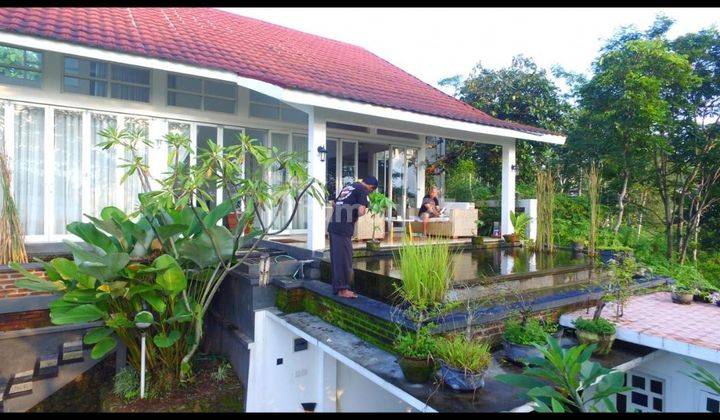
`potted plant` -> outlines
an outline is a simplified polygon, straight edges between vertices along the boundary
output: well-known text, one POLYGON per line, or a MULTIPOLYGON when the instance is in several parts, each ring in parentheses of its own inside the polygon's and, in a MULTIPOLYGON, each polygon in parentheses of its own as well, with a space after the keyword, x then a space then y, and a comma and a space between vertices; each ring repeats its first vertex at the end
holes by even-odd
POLYGON ((720 292, 714 292, 710 294, 709 299, 709 303, 714 304, 720 307, 720 292))
POLYGON ((527 237, 526 230, 527 226, 529 222, 529 216, 525 213, 516 213, 512 211, 510 213, 510 221, 514 229, 514 233, 510 234, 503 235, 504 240, 509 243, 514 243, 523 241, 527 237))
POLYGON ((440 362, 440 372, 443 382, 453 390, 463 392, 474 391, 484 386, 484 379, 485 373, 491 362, 490 344, 470 341, 463 335, 457 335, 451 338, 444 338, 437 340, 436 349, 436 355, 440 362))
POLYGON ((476 222, 477 228, 477 235, 472 237, 471 238, 472 244, 476 246, 480 246, 484 244, 484 238, 480 232, 480 228, 484 225, 484 221, 478 219, 476 222))
POLYGON ((370 211, 373 223, 373 228, 372 239, 367 241, 366 244, 367 249, 373 251, 380 251, 380 240, 375 239, 376 233, 380 228, 377 222, 377 217, 378 215, 382 217, 386 212, 394 207, 394 203, 387 197, 378 191, 374 191, 369 194, 369 211, 370 211))
POLYGON ((680 304, 691 304, 696 290, 689 286, 683 283, 677 283, 671 286, 671 296, 672 302, 680 304))
POLYGON ((598 345, 593 352, 599 355, 605 355, 609 353, 614 342, 616 330, 615 325, 606 319, 601 317, 595 317, 592 319, 578 318, 573 322, 576 330, 576 335, 580 344, 586 345, 595 344, 598 345))
POLYGON ((515 363, 526 363, 532 357, 542 357, 542 353, 533 344, 540 344, 545 342, 547 334, 555 335, 558 331, 557 324, 548 323, 542 322, 535 318, 512 318, 505 322, 503 338, 503 346, 506 358, 515 363))
POLYGON ((597 248, 598 254, 601 260, 605 264, 609 264, 610 261, 614 260, 620 262, 625 258, 633 255, 633 251, 630 247, 619 245, 607 245, 605 246, 600 246, 597 248))
POLYGON ((434 338, 430 331, 431 326, 423 326, 416 331, 402 332, 398 335, 394 343, 394 347, 399 355, 397 360, 400 367, 406 380, 411 383, 424 383, 429 380, 434 370, 435 365, 431 355, 434 348, 434 338))
POLYGON ((583 251, 587 242, 583 237, 574 237, 572 241, 572 250, 577 253, 583 251))

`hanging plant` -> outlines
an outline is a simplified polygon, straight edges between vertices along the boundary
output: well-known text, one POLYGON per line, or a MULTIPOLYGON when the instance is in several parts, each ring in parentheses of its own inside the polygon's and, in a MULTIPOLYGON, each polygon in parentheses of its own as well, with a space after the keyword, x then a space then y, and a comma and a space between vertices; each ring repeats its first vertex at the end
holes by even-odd
POLYGON ((7 264, 11 262, 24 263, 28 262, 21 225, 16 207, 10 191, 11 177, 7 163, 7 159, 4 153, 0 152, 0 264, 7 264))

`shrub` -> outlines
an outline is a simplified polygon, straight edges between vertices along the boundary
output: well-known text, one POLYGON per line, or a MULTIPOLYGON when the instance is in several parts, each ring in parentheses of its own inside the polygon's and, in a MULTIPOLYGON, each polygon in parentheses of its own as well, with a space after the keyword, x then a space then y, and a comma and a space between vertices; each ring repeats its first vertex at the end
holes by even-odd
POLYGON ((219 365, 216 371, 211 374, 212 379, 217 382, 222 382, 226 381, 232 371, 232 366, 229 362, 225 361, 219 365))
POLYGON ((416 331, 402 332, 399 334, 393 346, 399 355, 410 358, 423 359, 432 357, 432 354, 435 347, 435 339, 430 332, 431 326, 424 326, 416 331))
POLYGON ((458 369, 473 373, 479 373, 483 371, 490 365, 492 357, 489 344, 470 341, 463 335, 455 335, 454 337, 438 339, 436 346, 436 357, 441 360, 451 368, 458 369))
POLYGON ((529 318, 524 323, 518 319, 509 319, 505 324, 504 338, 509 342, 522 345, 531 345, 534 343, 541 343, 545 342, 546 334, 551 334, 557 331, 557 325, 544 323, 534 318, 529 318))
POLYGON ((396 293, 406 302, 410 305, 412 310, 416 312, 426 312, 439 308, 442 304, 453 273, 452 255, 448 244, 433 240, 425 245, 416 245, 409 242, 404 244, 398 252, 396 260, 400 268, 401 276, 400 285, 396 287, 396 293))
POLYGON ((579 318, 574 321, 574 325, 577 330, 584 331, 590 333, 594 333, 600 335, 610 335, 615 333, 616 331, 615 325, 609 321, 603 318, 598 318, 597 320, 589 319, 579 318))
MULTIPOLYGON (((138 373, 132 367, 128 366, 123 368, 115 375, 114 380, 113 393, 127 401, 137 398, 139 396, 140 382, 138 373)), ((146 379, 146 388, 148 382, 146 379)))

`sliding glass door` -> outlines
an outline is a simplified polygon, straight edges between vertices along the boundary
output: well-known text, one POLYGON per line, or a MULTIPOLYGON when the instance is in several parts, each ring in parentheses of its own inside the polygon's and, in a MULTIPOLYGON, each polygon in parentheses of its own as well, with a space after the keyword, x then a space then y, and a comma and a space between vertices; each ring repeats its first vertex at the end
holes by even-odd
POLYGON ((326 175, 327 199, 329 201, 333 200, 344 186, 350 185, 358 179, 358 142, 354 140, 328 138, 326 144, 327 153, 326 164, 326 175))

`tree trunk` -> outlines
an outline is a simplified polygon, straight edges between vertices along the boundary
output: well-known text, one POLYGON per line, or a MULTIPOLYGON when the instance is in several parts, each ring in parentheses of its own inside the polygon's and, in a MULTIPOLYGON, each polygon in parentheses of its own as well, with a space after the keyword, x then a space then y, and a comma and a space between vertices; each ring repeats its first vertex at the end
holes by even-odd
POLYGON ((647 191, 643 191, 641 194, 641 204, 639 213, 638 218, 637 234, 637 238, 639 239, 641 235, 643 219, 644 211, 644 207, 646 202, 647 196, 647 191))
POLYGON ((621 191, 618 195, 618 201, 619 211, 616 223, 614 229, 614 233, 617 235, 622 224, 624 214, 625 206, 624 202, 627 195, 628 185, 630 176, 629 171, 626 170, 624 174, 623 186, 621 191))

